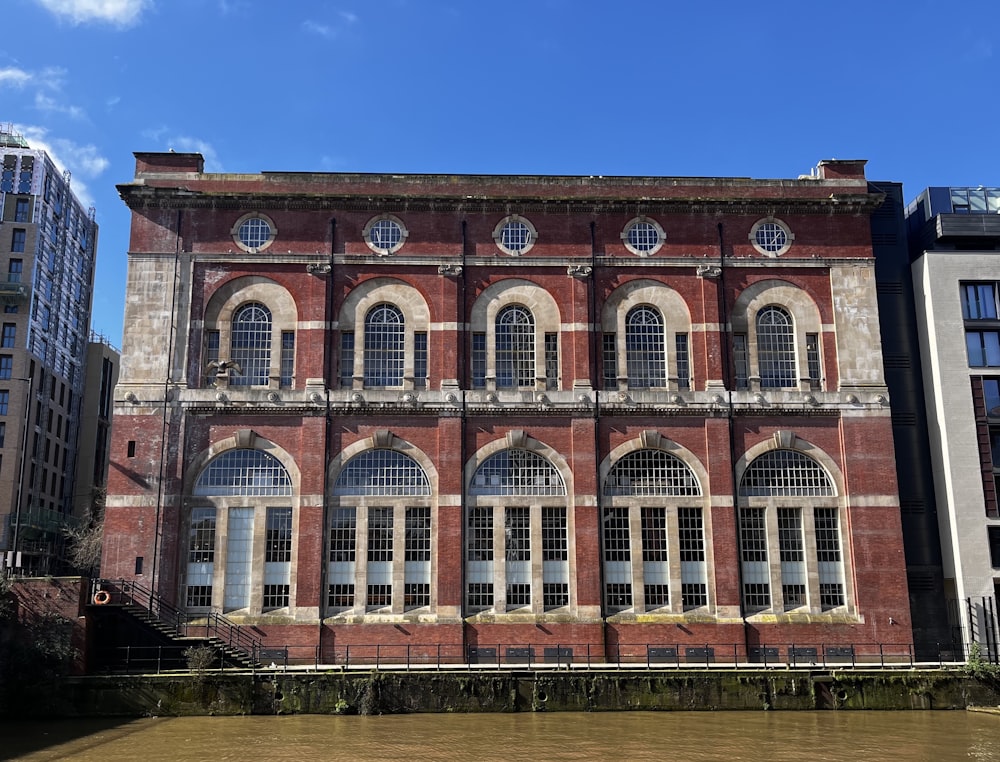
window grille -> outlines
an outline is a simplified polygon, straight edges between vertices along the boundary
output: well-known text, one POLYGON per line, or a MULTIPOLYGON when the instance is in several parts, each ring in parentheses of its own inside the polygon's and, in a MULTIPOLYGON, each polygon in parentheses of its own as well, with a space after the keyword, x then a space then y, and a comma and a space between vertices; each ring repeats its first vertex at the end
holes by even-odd
POLYGON ((216 510, 212 508, 195 508, 191 514, 191 523, 189 533, 189 547, 188 562, 195 564, 210 564, 214 562, 214 555, 216 535, 216 510))
POLYGON ((194 489, 194 494, 201 496, 276 496, 292 494, 291 480, 283 465, 274 457, 264 451, 247 449, 237 449, 225 452, 213 459, 199 477, 194 489))
POLYGON ((17 283, 21 282, 23 271, 23 260, 19 259, 12 259, 9 261, 8 272, 8 282, 17 283))
POLYGON ((610 496, 696 496, 701 494, 700 486, 693 472, 685 463, 675 456, 662 450, 642 449, 626 454, 612 467, 605 483, 604 494, 610 496))
POLYGON ((559 507, 542 507, 542 543, 543 561, 568 561, 568 542, 566 509, 559 507))
POLYGON ((289 592, 290 586, 287 584, 263 584, 262 609, 266 610, 287 607, 289 604, 289 592))
POLYGON ((430 495, 430 487, 426 474, 417 462, 405 454, 390 449, 373 449, 360 454, 351 459, 343 468, 334 486, 334 494, 340 496, 355 495, 400 496, 430 495))
POLYGON ((472 333, 471 367, 472 377, 472 388, 477 389, 485 388, 486 366, 486 337, 485 333, 472 333))
POLYGON ((265 543, 265 562, 291 562, 292 534, 292 508, 268 508, 266 518, 265 543))
POLYGON ((404 583, 404 608, 407 609, 426 607, 430 605, 430 587, 429 583, 404 583))
POLYGON ((818 573, 820 588, 820 601, 822 609, 827 609, 845 605, 844 577, 839 530, 839 521, 838 508, 818 508, 814 509, 814 516, 818 573))
POLYGON ((354 375, 355 341, 355 334, 351 331, 343 331, 341 335, 340 364, 340 384, 341 388, 352 388, 354 375))
POLYGON ((13 357, 10 355, 0 356, 0 380, 9 380, 12 378, 13 368, 13 357))
POLYGON ((607 507, 604 513, 604 557, 606 561, 629 561, 631 557, 630 548, 629 522, 628 509, 623 507, 607 507))
POLYGON ((27 199, 17 199, 15 207, 15 222, 28 222, 29 218, 29 203, 27 199))
POLYGON ((555 583, 543 582, 543 606, 546 610, 550 609, 563 607, 569 605, 569 592, 567 583, 555 583))
POLYGON ((470 489, 471 495, 566 495, 566 489, 561 476, 553 465, 537 454, 524 449, 510 448, 494 454, 481 464, 474 475, 470 489))
POLYGON ((530 583, 515 583, 509 582, 507 585, 507 593, 506 602, 508 608, 519 608, 531 605, 531 587, 530 583))
POLYGON ((631 247, 636 250, 642 252, 648 252, 654 249, 660 242, 658 229, 652 224, 645 221, 639 221, 630 226, 627 233, 627 239, 631 247))
POLYGON ((797 386, 797 370, 795 356, 794 328, 790 315, 780 307, 770 306, 758 312, 756 321, 758 356, 758 362, 762 388, 785 388, 797 386))
POLYGON ((778 543, 781 572, 783 605, 787 609, 806 605, 806 577, 804 544, 802 530, 801 508, 779 508, 777 513, 778 525, 778 543))
POLYGON ((740 496, 833 496, 835 492, 831 480, 821 465, 810 457, 797 451, 789 450, 772 450, 754 459, 744 472, 740 486, 740 496))
POLYGON ((558 390, 559 367, 558 352, 558 333, 544 333, 544 340, 545 368, 546 390, 558 390))
POLYGON ((617 335, 614 333, 604 333, 602 337, 603 361, 603 378, 605 390, 618 390, 617 335))
POLYGON ((270 311, 262 304, 252 303, 239 308, 234 315, 232 322, 231 343, 231 359, 239 365, 240 372, 231 376, 228 383, 233 386, 267 386, 269 382, 272 320, 270 311))
POLYGON ((12 236, 11 251, 16 253, 25 252, 26 242, 26 230, 22 229, 13 229, 12 236))
POLYGON ((364 369, 364 383, 366 387, 397 387, 402 385, 405 355, 405 330, 403 314, 396 306, 388 304, 382 304, 371 309, 366 317, 365 324, 364 369))
POLYGON ((390 607, 392 603, 392 584, 369 584, 367 587, 367 607, 373 609, 390 607))
POLYGON ((393 250, 398 247, 402 238, 402 229, 399 224, 392 220, 388 219, 383 219, 374 223, 369 229, 369 239, 373 247, 379 250, 388 252, 393 250))
POLYGON ((493 583, 468 583, 468 606, 472 609, 481 609, 494 607, 494 587, 493 583))
POLYGON ((495 329, 497 388, 533 388, 536 380, 534 319, 530 311, 521 305, 511 305, 504 308, 497 314, 495 329))
POLYGON ((12 348, 16 346, 16 324, 4 323, 2 330, 2 339, 0 339, 0 346, 7 348, 12 348))
POLYGON ((328 606, 332 608, 350 608, 354 607, 355 588, 354 584, 348 583, 329 584, 328 595, 328 606))
POLYGON ((645 605, 647 609, 663 607, 669 605, 669 588, 667 584, 645 584, 644 589, 645 605))
POLYGON ((678 388, 682 390, 689 390, 691 385, 688 337, 688 333, 676 333, 675 338, 676 361, 677 367, 677 378, 678 388))
POLYGON ((393 509, 389 507, 369 507, 368 512, 368 545, 367 558, 369 562, 385 562, 393 560, 393 509))
POLYGON ((686 609, 708 606, 708 574, 705 561, 705 529, 701 508, 677 508, 677 527, 681 567, 681 604, 686 609))
POLYGON ((666 368, 663 321, 659 312, 650 306, 639 306, 630 310, 626 317, 626 353, 628 384, 630 388, 656 388, 666 386, 666 368))
POLYGON ((531 238, 531 230, 525 223, 515 220, 505 223, 501 231, 501 246, 508 251, 519 253, 527 249, 530 244, 531 238))
POLYGON ((667 536, 666 509, 658 507, 642 507, 641 512, 641 523, 643 546, 643 562, 667 562, 667 536))
POLYGON ((191 585, 189 584, 186 589, 186 594, 185 605, 189 608, 209 608, 212 604, 212 593, 213 589, 212 585, 191 585))
POLYGON ((505 557, 508 562, 517 561, 530 561, 531 556, 530 549, 530 528, 529 507, 508 507, 505 511, 505 557))
POLYGON ((491 507, 474 507, 469 510, 468 521, 469 532, 468 541, 468 561, 492 561, 494 557, 493 542, 493 511, 491 507))
POLYGON ((218 372, 216 367, 211 364, 219 362, 220 356, 220 332, 217 330, 209 330, 205 332, 205 354, 204 359, 205 363, 206 381, 210 385, 215 383, 218 372))
POLYGON ((770 589, 765 511, 759 508, 742 508, 739 513, 740 550, 743 578, 743 605, 749 610, 759 610, 770 607, 770 589))
POLYGON ((429 507, 406 507, 405 561, 430 561, 431 553, 431 516, 429 507))
POLYGON ((624 609, 633 606, 632 595, 632 583, 610 582, 606 584, 606 594, 607 606, 611 609, 624 609))
POLYGON ((281 333, 282 346, 281 351, 280 386, 287 388, 293 386, 293 381, 295 354, 295 333, 287 331, 281 333))
POLYGON ((734 336, 734 370, 736 389, 740 390, 749 388, 749 366, 746 334, 736 333, 734 336))
POLYGON ((9 390, 2 390, 0 393, 0 415, 7 415, 9 406, 9 390))
POLYGON ((810 385, 812 389, 819 389, 821 385, 821 365, 818 334, 812 333, 807 333, 806 338, 807 360, 810 385))
POLYGON ((239 227, 238 234, 241 242, 249 249, 259 249, 265 246, 271 238, 271 228, 269 223, 265 219, 257 217, 251 217, 243 222, 239 227))
POLYGON ((414 387, 420 389, 426 388, 427 384, 428 368, 428 337, 426 332, 414 332, 414 387))
POLYGON ((356 508, 335 508, 332 514, 333 518, 330 533, 330 562, 354 562, 356 555, 356 508))

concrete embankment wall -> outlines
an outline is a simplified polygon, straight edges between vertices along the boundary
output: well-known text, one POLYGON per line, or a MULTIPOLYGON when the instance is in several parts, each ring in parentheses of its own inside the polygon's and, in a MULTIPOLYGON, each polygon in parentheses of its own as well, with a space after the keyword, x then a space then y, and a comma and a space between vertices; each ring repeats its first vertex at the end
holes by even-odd
POLYGON ((689 671, 678 672, 437 672, 225 673, 81 677, 68 678, 45 697, 23 696, 16 713, 50 716, 147 716, 321 714, 380 714, 426 712, 493 712, 675 710, 958 709, 973 705, 1000 705, 1000 679, 977 679, 955 671, 833 671, 777 670, 689 671))

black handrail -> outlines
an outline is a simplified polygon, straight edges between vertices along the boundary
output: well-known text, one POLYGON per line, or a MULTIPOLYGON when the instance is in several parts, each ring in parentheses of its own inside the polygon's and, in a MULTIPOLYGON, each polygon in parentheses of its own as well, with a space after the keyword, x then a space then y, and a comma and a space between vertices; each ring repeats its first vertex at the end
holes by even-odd
POLYGON ((161 596, 133 580, 123 579, 114 580, 96 579, 92 581, 92 600, 97 604, 100 596, 104 602, 133 606, 145 610, 160 623, 170 628, 180 636, 189 636, 192 628, 203 629, 207 638, 214 638, 246 655, 254 663, 263 644, 263 639, 250 634, 246 629, 215 612, 193 616, 165 601, 161 596))

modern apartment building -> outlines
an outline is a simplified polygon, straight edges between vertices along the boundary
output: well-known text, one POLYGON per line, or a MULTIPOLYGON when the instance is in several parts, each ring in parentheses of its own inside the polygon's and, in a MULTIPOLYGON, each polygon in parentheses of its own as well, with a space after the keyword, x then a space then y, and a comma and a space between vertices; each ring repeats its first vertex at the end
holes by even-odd
POLYGON ((907 214, 922 368, 930 435, 934 483, 950 622, 957 641, 978 643, 994 655, 998 653, 997 600, 1000 577, 1000 510, 997 497, 1000 472, 1000 257, 1000 188, 932 187, 923 191, 908 207, 907 214))
POLYGON ((118 188, 132 212, 125 339, 117 388, 102 575, 136 580, 193 617, 218 612, 253 627, 271 644, 313 648, 325 662, 346 646, 442 644, 463 653, 516 654, 522 645, 608 657, 654 642, 751 658, 784 658, 793 644, 826 644, 878 655, 880 644, 912 643, 888 392, 884 379, 870 219, 885 197, 866 182, 863 161, 823 161, 814 175, 796 179, 340 174, 272 172, 242 175, 205 173, 199 154, 138 153, 134 180, 118 188))
POLYGON ((0 326, 0 556, 8 567, 21 574, 59 573, 66 527, 73 524, 78 430, 83 392, 97 233, 93 210, 85 208, 72 192, 70 175, 59 170, 45 151, 33 148, 9 127, 0 128, 0 303, 2 307, 0 326))

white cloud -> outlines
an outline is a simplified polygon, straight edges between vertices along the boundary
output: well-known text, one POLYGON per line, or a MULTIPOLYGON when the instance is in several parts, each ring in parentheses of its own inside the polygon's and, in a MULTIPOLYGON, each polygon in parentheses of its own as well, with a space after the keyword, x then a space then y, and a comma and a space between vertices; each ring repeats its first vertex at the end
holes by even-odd
POLYGON ((74 119, 83 119, 85 116, 83 109, 77 106, 63 105, 44 93, 38 92, 35 97, 35 108, 43 112, 64 114, 69 116, 74 119))
POLYGON ((61 89, 65 75, 65 70, 57 67, 50 67, 37 72, 28 71, 14 67, 0 68, 0 87, 7 85, 20 89, 30 85, 41 87, 52 90, 57 90, 61 89))
POLYGON ((333 25, 327 24, 312 20, 307 20, 302 23, 302 28, 307 32, 321 36, 329 39, 333 39, 337 37, 345 26, 353 25, 359 21, 359 17, 353 13, 345 11, 338 11, 337 15, 340 19, 340 23, 333 25))
POLYGON ((29 72, 13 67, 0 69, 0 86, 8 85, 17 88, 22 88, 31 82, 32 76, 29 72))
POLYGON ((136 23, 144 10, 151 7, 153 0, 34 0, 39 4, 57 16, 64 18, 75 24, 91 22, 104 22, 123 27, 136 23))
POLYGON ((68 170, 72 173, 71 188, 85 206, 93 204, 93 198, 82 178, 95 179, 105 172, 110 165, 109 160, 100 154, 99 150, 94 144, 81 145, 67 139, 49 137, 47 128, 29 125, 15 125, 14 129, 25 137, 31 148, 45 150, 60 170, 68 170))

